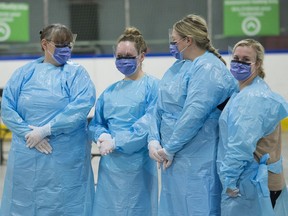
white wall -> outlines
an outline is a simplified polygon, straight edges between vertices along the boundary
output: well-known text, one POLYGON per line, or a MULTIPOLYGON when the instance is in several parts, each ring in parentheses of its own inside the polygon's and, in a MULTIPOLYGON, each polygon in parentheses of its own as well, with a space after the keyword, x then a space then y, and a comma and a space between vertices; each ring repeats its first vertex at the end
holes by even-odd
MULTIPOLYGON (((114 58, 102 58, 76 58, 72 60, 78 62, 86 68, 95 84, 97 92, 98 97, 104 89, 109 85, 118 80, 123 78, 122 74, 115 69, 114 58)), ((266 77, 265 79, 270 86, 274 91, 280 93, 288 101, 288 85, 287 87, 288 79, 288 53, 279 53, 275 54, 266 54, 264 68, 266 73, 266 77)), ((165 72, 174 61, 175 59, 172 57, 159 56, 155 57, 148 57, 144 60, 143 67, 144 71, 157 77, 161 78, 165 72)), ((17 68, 32 60, 0 60, 0 88, 3 88, 9 78, 15 70, 17 68)), ((222 57, 229 63, 229 56, 227 55, 222 57)))

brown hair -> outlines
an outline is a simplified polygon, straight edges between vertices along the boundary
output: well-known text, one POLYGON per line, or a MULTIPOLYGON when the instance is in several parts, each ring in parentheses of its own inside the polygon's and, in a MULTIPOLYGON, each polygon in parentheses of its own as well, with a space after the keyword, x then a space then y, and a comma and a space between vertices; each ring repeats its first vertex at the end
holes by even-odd
POLYGON ((40 40, 44 39, 55 42, 57 44, 69 43, 73 42, 73 34, 69 28, 62 24, 56 23, 58 24, 53 24, 49 25, 46 27, 41 31, 40 32, 40 40))
POLYGON ((133 27, 127 27, 123 33, 118 39, 117 44, 123 41, 126 41, 135 42, 135 47, 137 51, 138 54, 143 53, 147 53, 147 46, 141 33, 137 28, 133 27))

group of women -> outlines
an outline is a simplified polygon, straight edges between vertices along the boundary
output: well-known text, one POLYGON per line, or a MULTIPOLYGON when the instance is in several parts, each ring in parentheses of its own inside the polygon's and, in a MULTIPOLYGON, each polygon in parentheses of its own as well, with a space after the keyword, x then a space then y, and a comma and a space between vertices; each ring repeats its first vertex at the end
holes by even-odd
POLYGON ((142 70, 142 63, 147 52, 147 46, 140 31, 133 27, 127 28, 118 40, 115 52, 115 66, 125 77, 108 87, 97 99, 94 117, 88 126, 87 115, 95 103, 95 88, 84 67, 70 61, 71 50, 76 39, 66 26, 59 24, 50 25, 40 32, 41 46, 44 52, 44 56, 18 69, 12 76, 5 88, 2 101, 2 117, 4 122, 13 133, 7 168, 1 208, 2 216, 19 215, 115 216, 163 216, 198 216, 259 215, 263 216, 280 215, 288 215, 287 192, 283 175, 281 155, 280 120, 288 116, 288 104, 282 97, 271 91, 263 79, 265 74, 263 69, 264 49, 260 43, 252 39, 245 39, 235 45, 229 71, 224 60, 211 43, 205 20, 199 16, 191 14, 185 17, 174 24, 170 34, 170 52, 176 59, 175 63, 168 69, 160 81, 142 70), (91 139, 96 143, 102 156, 100 160, 97 185, 95 193, 90 157, 91 147, 91 139), (161 169, 161 191, 158 187, 158 172, 157 167, 161 169))

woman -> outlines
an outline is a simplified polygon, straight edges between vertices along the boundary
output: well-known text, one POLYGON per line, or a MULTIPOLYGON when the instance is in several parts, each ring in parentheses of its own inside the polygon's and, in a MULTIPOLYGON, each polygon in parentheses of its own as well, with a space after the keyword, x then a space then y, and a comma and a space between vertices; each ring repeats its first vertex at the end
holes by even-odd
POLYGON ((5 87, 2 100, 2 116, 4 124, 12 131, 13 135, 8 161, 2 203, 2 215, 27 215, 31 216, 40 215, 47 215, 91 216, 92 208, 94 193, 94 183, 91 165, 91 145, 88 141, 87 116, 95 101, 95 88, 87 72, 83 67, 68 60, 70 56, 73 43, 73 34, 67 27, 61 24, 52 24, 43 29, 40 33, 41 45, 44 56, 31 62, 16 70, 5 87))
POLYGON ((151 125, 149 140, 150 157, 163 164, 164 170, 162 174, 162 185, 159 208, 159 215, 171 216, 194 215, 220 215, 220 203, 221 185, 217 176, 216 167, 216 151, 218 140, 218 120, 223 104, 236 88, 236 82, 226 67, 223 59, 212 45, 208 36, 207 26, 204 19, 196 15, 189 15, 174 24, 171 37, 170 52, 178 59, 168 70, 160 81, 158 99, 155 118, 151 125))
POLYGON ((283 212, 276 215, 286 216, 288 211, 287 200, 283 201, 287 195, 282 169, 280 129, 279 124, 280 120, 288 115, 288 105, 282 97, 271 91, 269 87, 263 79, 265 74, 263 69, 264 49, 260 43, 252 39, 246 39, 238 42, 233 49, 233 57, 230 70, 234 77, 238 80, 240 91, 233 94, 225 108, 219 120, 220 126, 220 138, 218 156, 217 160, 219 168, 219 174, 223 186, 222 203, 222 215, 243 215, 247 216, 251 215, 271 216, 275 215, 273 208, 276 202, 275 212, 283 212), (284 211, 286 207, 286 214, 284 211))
POLYGON ((115 52, 116 62, 116 67, 125 77, 121 80, 113 84, 104 91, 100 96, 96 104, 95 115, 90 124, 90 129, 94 141, 97 142, 102 156, 100 160, 96 193, 95 197, 93 215, 134 216, 153 216, 157 214, 157 198, 158 192, 157 169, 155 165, 148 155, 147 143, 147 136, 152 112, 156 99, 158 84, 158 80, 145 73, 142 69, 142 63, 147 51, 147 47, 142 35, 138 29, 132 27, 125 30, 123 34, 119 37, 115 52))

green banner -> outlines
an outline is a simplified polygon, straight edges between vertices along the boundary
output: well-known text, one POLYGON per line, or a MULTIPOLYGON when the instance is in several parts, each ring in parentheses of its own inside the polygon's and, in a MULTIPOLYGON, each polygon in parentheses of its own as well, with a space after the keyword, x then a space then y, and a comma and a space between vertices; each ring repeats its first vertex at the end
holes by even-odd
POLYGON ((0 3, 0 42, 25 42, 29 41, 29 5, 26 3, 0 3))
POLYGON ((224 36, 243 36, 245 35, 250 36, 279 35, 280 31, 279 26, 279 0, 224 0, 224 36))

